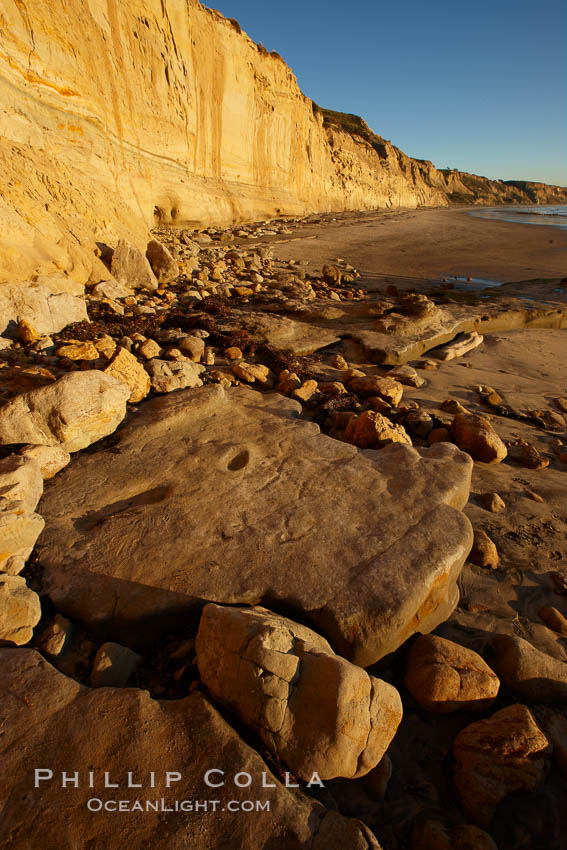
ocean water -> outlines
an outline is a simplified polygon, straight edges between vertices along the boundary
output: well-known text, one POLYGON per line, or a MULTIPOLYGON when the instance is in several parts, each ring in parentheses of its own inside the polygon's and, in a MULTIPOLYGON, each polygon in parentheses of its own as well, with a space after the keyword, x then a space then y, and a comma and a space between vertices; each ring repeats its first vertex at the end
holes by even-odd
POLYGON ((543 206, 525 206, 481 209, 470 211, 470 215, 483 218, 525 224, 543 225, 567 229, 567 206, 563 205, 543 206))

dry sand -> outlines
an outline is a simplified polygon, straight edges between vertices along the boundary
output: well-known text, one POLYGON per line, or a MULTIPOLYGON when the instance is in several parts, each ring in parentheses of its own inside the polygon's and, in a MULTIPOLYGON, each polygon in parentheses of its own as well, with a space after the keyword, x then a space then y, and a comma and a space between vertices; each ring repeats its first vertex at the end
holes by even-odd
POLYGON ((567 230, 551 227, 494 221, 475 217, 462 209, 422 209, 402 211, 384 211, 346 214, 338 218, 331 216, 321 217, 322 224, 307 223, 300 226, 289 240, 274 240, 275 256, 283 259, 289 257, 319 266, 337 257, 343 258, 361 271, 364 286, 370 288, 388 281, 397 285, 406 280, 408 285, 415 285, 424 280, 438 280, 450 275, 480 278, 504 282, 541 278, 561 278, 567 275, 567 230))

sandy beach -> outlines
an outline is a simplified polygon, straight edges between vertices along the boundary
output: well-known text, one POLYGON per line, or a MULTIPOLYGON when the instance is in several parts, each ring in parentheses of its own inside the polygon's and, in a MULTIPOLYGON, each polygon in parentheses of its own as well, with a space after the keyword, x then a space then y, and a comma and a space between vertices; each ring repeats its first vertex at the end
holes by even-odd
POLYGON ((324 225, 306 223, 300 226, 290 241, 275 245, 275 255, 281 258, 291 257, 319 265, 340 256, 360 270, 363 283, 369 289, 388 281, 403 286, 417 285, 424 280, 436 280, 450 275, 488 279, 503 282, 542 278, 554 278, 567 276, 567 231, 557 228, 495 221, 473 217, 466 209, 439 209, 397 210, 345 214, 339 217, 330 214, 320 218, 324 225))

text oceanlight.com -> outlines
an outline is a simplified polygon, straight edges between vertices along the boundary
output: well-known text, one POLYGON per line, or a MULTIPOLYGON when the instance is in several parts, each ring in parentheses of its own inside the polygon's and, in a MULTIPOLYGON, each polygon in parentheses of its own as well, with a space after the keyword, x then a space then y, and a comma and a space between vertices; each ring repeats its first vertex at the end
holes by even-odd
POLYGON ((231 800, 224 802, 220 800, 177 800, 167 801, 163 798, 156 800, 102 800, 98 798, 91 798, 85 803, 90 812, 170 812, 201 813, 222 811, 235 812, 255 812, 270 811, 270 800, 231 800))

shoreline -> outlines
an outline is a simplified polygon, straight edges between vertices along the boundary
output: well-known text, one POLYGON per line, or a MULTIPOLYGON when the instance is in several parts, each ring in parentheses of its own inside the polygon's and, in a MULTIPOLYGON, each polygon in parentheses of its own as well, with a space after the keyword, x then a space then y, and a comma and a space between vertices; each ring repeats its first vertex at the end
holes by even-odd
POLYGON ((299 224, 291 240, 265 239, 278 259, 292 259, 319 266, 341 256, 360 271, 365 285, 373 288, 394 277, 427 282, 438 281, 451 276, 481 278, 506 283, 545 278, 563 278, 567 270, 567 231, 557 227, 519 222, 495 221, 469 215, 478 207, 428 208, 379 211, 339 215, 325 214, 299 224))

